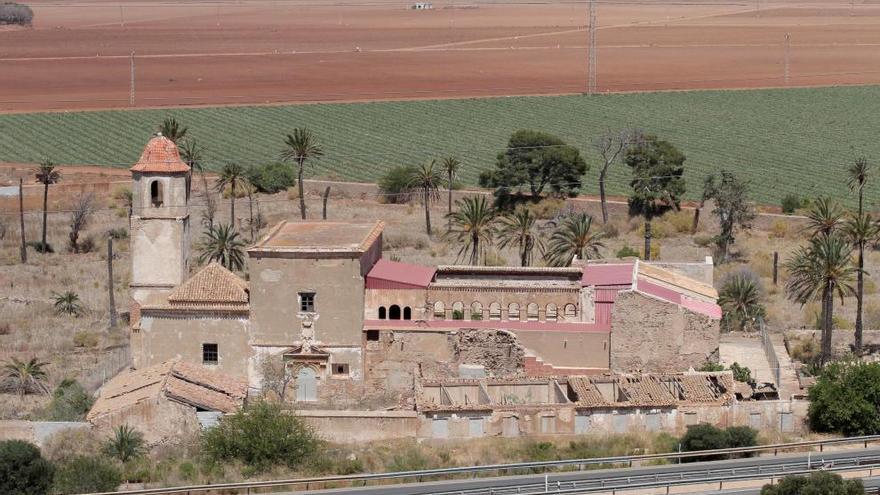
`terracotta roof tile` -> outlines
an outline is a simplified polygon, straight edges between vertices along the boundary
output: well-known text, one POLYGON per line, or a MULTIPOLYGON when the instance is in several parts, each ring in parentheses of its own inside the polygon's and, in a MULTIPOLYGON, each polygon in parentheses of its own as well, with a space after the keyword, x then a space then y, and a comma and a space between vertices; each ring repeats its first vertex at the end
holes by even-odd
POLYGON ((249 301, 248 286, 246 282, 216 262, 212 262, 175 289, 168 297, 168 302, 171 308, 194 308, 218 306, 224 308, 246 307, 249 301))
POLYGON ((174 142, 160 134, 150 139, 138 161, 130 170, 134 172, 177 173, 185 173, 190 171, 190 167, 182 161, 177 147, 174 142))

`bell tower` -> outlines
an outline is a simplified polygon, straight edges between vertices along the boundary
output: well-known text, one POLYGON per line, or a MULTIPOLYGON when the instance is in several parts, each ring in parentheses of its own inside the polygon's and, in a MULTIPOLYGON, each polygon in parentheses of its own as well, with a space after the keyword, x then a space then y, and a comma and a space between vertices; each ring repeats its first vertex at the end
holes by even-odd
POLYGON ((132 297, 137 304, 142 305, 149 302, 152 297, 165 294, 185 280, 188 274, 188 263, 190 227, 189 221, 190 167, 181 160, 177 146, 167 138, 158 133, 147 144, 138 162, 130 169, 132 173, 132 196, 131 247, 132 269, 130 288, 132 297))

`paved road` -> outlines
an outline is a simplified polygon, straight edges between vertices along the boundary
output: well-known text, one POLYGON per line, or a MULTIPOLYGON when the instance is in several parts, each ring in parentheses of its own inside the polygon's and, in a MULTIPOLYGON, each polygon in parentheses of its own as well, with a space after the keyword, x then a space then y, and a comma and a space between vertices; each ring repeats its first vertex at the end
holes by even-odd
MULTIPOLYGON (((551 488, 560 483, 579 481, 578 488, 589 486, 621 487, 633 483, 666 480, 690 479, 699 480, 708 477, 736 474, 741 475, 756 473, 782 473, 784 465, 786 471, 806 468, 808 459, 814 468, 821 464, 842 466, 847 463, 846 459, 858 458, 880 464, 880 447, 836 452, 786 455, 696 463, 559 473, 550 473, 547 478, 551 488)), ((356 495, 425 495, 451 493, 477 494, 488 493, 490 488, 499 494, 499 489, 512 488, 512 492, 529 485, 544 486, 545 474, 469 479, 465 479, 326 490, 314 490, 305 493, 327 495, 351 494, 356 495)), ((304 492, 286 492, 290 494, 304 492)))

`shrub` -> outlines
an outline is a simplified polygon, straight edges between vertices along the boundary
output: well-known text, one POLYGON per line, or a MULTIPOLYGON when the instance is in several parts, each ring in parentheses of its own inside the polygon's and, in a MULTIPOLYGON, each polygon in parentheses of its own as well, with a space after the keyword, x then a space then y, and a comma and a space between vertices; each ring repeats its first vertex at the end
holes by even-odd
POLYGON ((73 428, 60 431, 50 436, 44 444, 43 451, 47 459, 51 462, 57 464, 67 462, 75 457, 82 456, 90 457, 99 455, 102 447, 102 441, 94 430, 87 428, 73 428))
POLYGON ((410 179, 416 168, 412 166, 397 166, 392 168, 383 176, 379 179, 378 184, 380 196, 378 197, 380 203, 393 204, 401 204, 410 201, 410 195, 408 192, 410 179))
POLYGON ((64 379, 53 392, 53 397, 46 409, 44 413, 45 419, 51 421, 79 421, 83 419, 93 404, 94 400, 77 381, 70 379, 64 379))
POLYGON ((640 252, 632 248, 628 245, 624 245, 621 249, 617 251, 616 256, 618 258, 636 257, 636 258, 640 257, 640 252))
POLYGON ((562 211, 565 206, 565 200, 558 198, 546 198, 536 203, 531 203, 527 204, 526 209, 530 211, 536 218, 544 220, 552 219, 558 216, 562 211))
POLYGON ((741 382, 745 383, 754 384, 754 380, 752 377, 751 370, 747 367, 742 366, 735 362, 729 367, 732 372, 735 380, 741 382))
POLYGON ((724 370, 723 364, 706 361, 708 362, 704 363, 698 371, 705 372, 719 372, 724 370))
POLYGON ((145 442, 142 434, 126 424, 115 427, 113 436, 107 439, 104 445, 103 451, 106 456, 119 460, 124 463, 143 455, 145 451, 145 442))
POLYGON ((793 214, 796 210, 802 206, 802 200, 795 194, 787 194, 782 198, 781 205, 781 209, 784 214, 793 214))
POLYGON ((54 249, 50 243, 42 243, 42 241, 27 241, 26 246, 33 248, 36 252, 41 253, 54 253, 54 249))
POLYGON ((784 477, 776 484, 767 484, 762 487, 760 495, 863 495, 865 491, 862 479, 853 479, 845 480, 838 474, 822 471, 811 473, 807 476, 797 475, 784 477))
POLYGON ((693 236, 693 240, 694 244, 700 247, 704 248, 709 246, 714 240, 714 236, 707 234, 701 233, 693 236))
POLYGON ((818 363, 820 355, 820 347, 817 341, 813 339, 804 339, 798 341, 791 349, 791 357, 805 364, 813 364, 818 363))
POLYGON ((693 215, 687 211, 678 211, 666 215, 666 220, 673 230, 678 233, 690 233, 693 226, 693 215))
POLYGON ((809 391, 810 403, 808 413, 809 422, 812 429, 819 432, 841 433, 847 436, 860 435, 874 435, 880 433, 880 416, 876 413, 880 405, 880 363, 855 362, 834 362, 825 366, 820 373, 816 383, 809 391))
POLYGON ((92 332, 86 330, 82 330, 76 332, 73 337, 73 342, 75 347, 92 348, 97 347, 99 343, 99 339, 98 335, 92 332))
POLYGON ((603 226, 601 230, 605 237, 610 239, 611 238, 617 238, 619 235, 619 230, 617 226, 613 223, 609 222, 603 226))
POLYGON ((404 451, 393 456, 385 466, 386 471, 391 472, 414 471, 424 470, 430 468, 431 464, 429 460, 417 446, 410 446, 404 451))
MULTIPOLYGON (((757 445, 757 431, 748 427, 730 427, 723 430, 709 424, 702 423, 697 425, 688 426, 686 434, 681 439, 681 451, 694 451, 746 447, 757 445)), ((681 459, 685 462, 692 462, 718 460, 732 457, 727 455, 704 455, 681 459)), ((740 457, 744 454, 733 454, 734 457, 740 457)))
POLYGON ((77 456, 59 465, 55 475, 55 491, 62 493, 86 493, 116 491, 122 480, 122 474, 119 468, 110 460, 99 456, 95 457, 77 456))
POLYGON ((536 462, 557 460, 560 458, 555 444, 548 442, 529 441, 523 445, 523 458, 528 459, 532 462, 536 462))
POLYGON ((312 430, 301 418, 283 411, 280 406, 263 401, 259 401, 249 405, 232 415, 223 417, 217 426, 204 432, 202 440, 205 454, 211 459, 217 461, 239 461, 256 471, 265 471, 274 465, 283 464, 293 469, 318 449, 319 442, 312 430))
POLYGON ((11 2, 6 2, 0 5, 0 25, 9 24, 16 24, 24 26, 30 26, 32 23, 34 15, 32 10, 29 6, 11 2))
POLYGON ((771 226, 770 236, 774 238, 778 238, 780 239, 785 238, 788 234, 788 223, 785 221, 780 219, 773 222, 771 226))
POLYGON ((275 162, 259 167, 253 167, 248 170, 248 180, 258 192, 272 194, 285 190, 290 187, 294 186, 296 182, 296 173, 290 164, 282 162, 275 162))
POLYGON ((47 460, 43 458, 38 448, 32 444, 21 440, 7 440, 0 442, 0 493, 12 495, 42 495, 48 492, 51 486, 53 477, 53 467, 47 460))
POLYGON ((123 228, 115 228, 107 231, 107 235, 115 240, 121 240, 129 238, 129 233, 127 229, 123 228))

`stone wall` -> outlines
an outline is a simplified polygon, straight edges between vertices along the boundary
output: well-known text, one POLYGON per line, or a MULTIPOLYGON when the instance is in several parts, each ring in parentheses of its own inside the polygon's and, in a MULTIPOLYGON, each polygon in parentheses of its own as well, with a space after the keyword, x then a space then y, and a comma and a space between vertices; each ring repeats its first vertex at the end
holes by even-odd
POLYGON ((21 440, 29 442, 42 447, 48 438, 59 432, 74 429, 86 429, 91 428, 91 424, 84 422, 61 422, 39 421, 0 420, 0 441, 5 440, 21 440))
POLYGON ((217 371, 240 377, 247 377, 247 364, 253 352, 249 344, 248 321, 246 317, 201 316, 192 314, 176 317, 168 313, 161 316, 143 315, 140 323, 139 338, 133 343, 135 355, 139 356, 137 367, 146 367, 173 359, 179 359, 196 364, 202 364, 202 344, 209 343, 218 344, 218 365, 206 365, 206 369, 217 371))
POLYGON ((716 359, 719 346, 719 321, 706 316, 689 311, 679 306, 634 291, 621 291, 616 300, 612 320, 611 369, 616 372, 647 372, 656 373, 685 371, 692 367, 696 369, 708 360, 716 359))
POLYGON ((200 431, 201 427, 194 408, 170 401, 163 397, 147 399, 133 404, 116 412, 95 418, 92 423, 99 432, 110 433, 116 427, 127 424, 142 432, 147 443, 153 445, 175 440, 194 433, 200 431))

